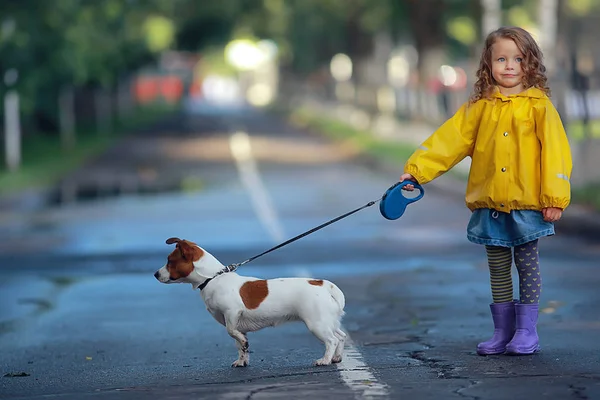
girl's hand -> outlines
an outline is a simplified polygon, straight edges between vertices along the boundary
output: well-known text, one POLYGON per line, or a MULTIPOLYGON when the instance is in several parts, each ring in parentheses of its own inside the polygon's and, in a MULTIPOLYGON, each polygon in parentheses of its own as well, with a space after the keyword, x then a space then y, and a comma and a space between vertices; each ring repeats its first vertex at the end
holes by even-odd
POLYGON ((545 221, 550 222, 554 222, 559 221, 562 215, 562 209, 554 207, 548 207, 550 208, 546 208, 542 209, 542 213, 545 221))
MULTIPOLYGON (((399 180, 401 182, 402 182, 406 180, 411 180, 409 181, 417 182, 417 180, 410 174, 406 173, 402 175, 401 176, 399 180)), ((409 191, 414 191, 414 185, 410 184, 408 184, 401 189, 409 191)))

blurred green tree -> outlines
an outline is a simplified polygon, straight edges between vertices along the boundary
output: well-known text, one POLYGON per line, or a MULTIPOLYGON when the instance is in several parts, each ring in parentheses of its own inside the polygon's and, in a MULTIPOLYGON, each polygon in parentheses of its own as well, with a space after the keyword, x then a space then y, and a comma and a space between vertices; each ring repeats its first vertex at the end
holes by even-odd
POLYGON ((18 2, 0 2, 1 27, 0 38, 0 70, 4 75, 8 71, 17 71, 19 77, 15 85, 19 91, 22 101, 22 110, 25 115, 25 126, 37 131, 54 132, 58 129, 57 98, 65 86, 72 86, 75 90, 90 87, 111 88, 126 74, 152 60, 154 55, 146 39, 144 24, 148 17, 168 14, 173 11, 173 1, 159 0, 138 1, 134 0, 56 0, 51 2, 42 0, 29 0, 18 2))
MULTIPOLYGON (((187 0, 24 0, 0 2, 0 74, 14 77, 14 71, 18 71, 18 80, 0 85, 0 92, 5 92, 8 86, 16 86, 21 95, 25 124, 38 131, 57 132, 59 124, 58 96, 66 86, 79 93, 96 88, 114 92, 117 83, 133 71, 154 61, 163 49, 175 49, 195 52, 221 45, 234 38, 244 37, 272 39, 278 44, 283 70, 305 75, 328 65, 333 55, 342 52, 354 60, 360 76, 361 64, 367 64, 380 34, 385 34, 396 44, 413 43, 420 55, 419 68, 423 75, 435 73, 424 71, 428 59, 433 59, 432 66, 449 55, 467 56, 478 44, 480 17, 479 0, 222 0, 215 2, 187 0)), ((599 6, 600 0, 566 0, 572 13, 582 13, 599 6)), ((505 8, 517 5, 517 0, 504 0, 505 8)))

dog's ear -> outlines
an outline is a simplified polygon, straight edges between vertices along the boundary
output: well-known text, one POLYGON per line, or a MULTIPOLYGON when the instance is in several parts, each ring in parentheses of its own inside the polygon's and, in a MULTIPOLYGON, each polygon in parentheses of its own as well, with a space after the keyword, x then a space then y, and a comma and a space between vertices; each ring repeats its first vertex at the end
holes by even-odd
POLYGON ((202 257, 203 253, 202 249, 197 246, 196 245, 185 240, 183 240, 177 243, 177 248, 179 248, 183 258, 186 260, 193 261, 193 262, 197 261, 202 257))
POLYGON ((181 239, 175 237, 171 237, 173 238, 170 238, 166 240, 166 244, 172 244, 181 242, 181 239))

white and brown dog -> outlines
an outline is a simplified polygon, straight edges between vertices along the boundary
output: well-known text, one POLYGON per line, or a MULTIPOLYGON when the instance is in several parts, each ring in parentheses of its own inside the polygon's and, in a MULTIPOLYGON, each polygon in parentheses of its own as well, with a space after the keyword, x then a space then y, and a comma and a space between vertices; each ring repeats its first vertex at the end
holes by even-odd
POLYGON ((233 368, 249 365, 249 358, 247 333, 292 321, 303 321, 312 333, 325 344, 325 355, 316 361, 314 365, 326 365, 341 362, 346 335, 340 328, 341 319, 344 314, 345 298, 343 292, 335 285, 329 281, 303 278, 283 278, 266 280, 252 277, 241 276, 234 272, 220 273, 226 268, 216 258, 193 242, 170 237, 165 243, 176 244, 176 249, 169 254, 166 265, 159 269, 154 275, 161 283, 190 283, 194 290, 200 288, 202 297, 208 310, 217 321, 226 327, 228 334, 235 339, 240 357, 232 364, 233 368))

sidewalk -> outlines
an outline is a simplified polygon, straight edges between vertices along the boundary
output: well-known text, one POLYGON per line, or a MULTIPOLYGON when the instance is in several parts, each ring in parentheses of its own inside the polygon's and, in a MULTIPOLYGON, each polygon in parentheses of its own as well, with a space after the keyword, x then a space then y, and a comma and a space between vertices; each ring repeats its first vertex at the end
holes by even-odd
MULTIPOLYGON (((428 136, 432 134, 436 127, 423 122, 415 122, 401 121, 392 116, 371 116, 366 112, 350 105, 342 105, 311 100, 303 102, 302 106, 323 118, 334 118, 343 123, 349 123, 358 128, 371 130, 380 141, 392 141, 418 147, 428 136)), ((561 220, 555 224, 557 233, 562 233, 581 236, 586 239, 596 239, 600 233, 600 213, 596 212, 583 205, 570 203, 561 220)), ((428 184, 428 188, 443 191, 450 195, 464 198, 466 182, 447 173, 442 179, 438 179, 428 184)), ((467 175, 470 167, 470 159, 466 159, 455 166, 455 169, 467 175)), ((393 167, 377 159, 373 159, 379 168, 389 171, 397 171, 397 167, 393 167)))

